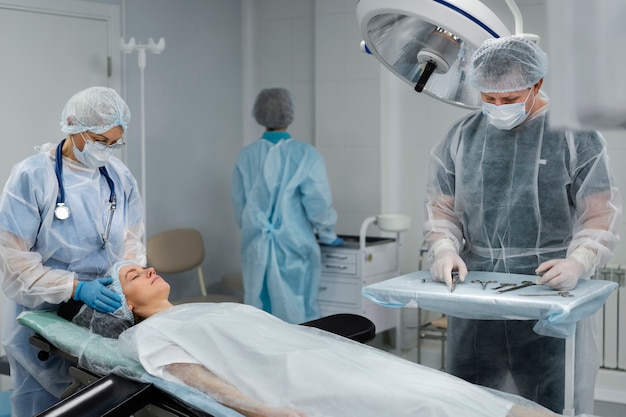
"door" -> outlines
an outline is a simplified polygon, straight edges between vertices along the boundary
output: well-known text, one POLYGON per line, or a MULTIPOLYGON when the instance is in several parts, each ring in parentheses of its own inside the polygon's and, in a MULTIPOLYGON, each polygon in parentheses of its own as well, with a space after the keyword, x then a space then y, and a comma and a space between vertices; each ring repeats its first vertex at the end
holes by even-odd
POLYGON ((119 7, 79 1, 33 1, 25 0, 10 2, 0 0, 0 96, 0 119, 2 123, 0 142, 2 149, 0 156, 0 185, 5 183, 12 165, 33 153, 33 146, 47 142, 58 142, 62 137, 59 124, 61 112, 66 101, 74 92, 95 84, 119 88, 119 32, 119 7), (117 63, 118 71, 109 76, 109 68, 117 63), (114 28, 118 35, 112 38, 114 28), (117 24, 113 23, 112 18, 117 18, 117 24), (106 10, 109 15, 101 15, 106 10), (109 66, 109 57, 113 60, 109 66))
MULTIPOLYGON (((0 147, 0 185, 4 186, 12 166, 19 161, 34 153, 34 146, 49 142, 59 142, 63 136, 59 124, 64 104, 72 94, 86 87, 97 85, 113 87, 120 92, 121 74, 119 42, 121 38, 119 6, 71 0, 0 0, 0 147)), ((0 389, 6 389, 7 379, 0 379, 0 389)), ((0 291, 0 306, 4 307, 4 293, 0 291)), ((0 308, 0 324, 4 309, 0 308)))

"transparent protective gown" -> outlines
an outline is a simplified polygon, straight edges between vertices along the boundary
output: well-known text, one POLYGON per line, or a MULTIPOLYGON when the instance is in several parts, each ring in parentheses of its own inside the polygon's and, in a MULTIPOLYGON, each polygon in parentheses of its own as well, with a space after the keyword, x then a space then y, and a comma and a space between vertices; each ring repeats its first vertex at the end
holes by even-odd
POLYGON ((321 243, 331 244, 337 237, 334 230, 338 215, 332 205, 332 196, 323 159, 313 146, 290 138, 275 143, 261 138, 241 150, 234 172, 232 187, 232 200, 235 212, 235 218, 242 231, 241 255, 245 292, 245 303, 258 307, 292 323, 299 323, 319 318, 317 298, 321 273, 321 261, 320 248, 314 234, 316 230, 321 243))
MULTIPOLYGON (((136 182, 128 169, 119 159, 112 157, 106 167, 115 185, 117 208, 113 216, 108 242, 104 247, 101 235, 104 231, 109 213, 110 188, 100 172, 64 157, 62 175, 65 192, 65 202, 71 212, 69 219, 59 220, 53 215, 59 188, 55 172, 55 144, 49 143, 39 147, 39 152, 14 166, 0 199, 0 275, 2 279, 2 288, 8 299, 1 341, 11 361, 11 372, 25 378, 24 385, 13 388, 16 395, 44 388, 58 397, 71 381, 65 369, 66 365, 60 357, 53 356, 46 362, 37 360, 37 350, 29 344, 28 338, 33 332, 17 323, 16 318, 20 312, 29 309, 54 309, 56 305, 71 298, 74 279, 91 280, 103 276, 114 262, 124 259, 135 259, 138 263, 145 264, 145 249, 141 239, 144 231, 143 220, 143 207, 136 182)), ((15 410, 20 415, 33 415, 29 410, 15 410)))
MULTIPOLYGON (((597 253, 593 267, 587 272, 588 276, 594 273, 595 268, 608 262, 617 243, 621 201, 609 165, 604 139, 596 132, 551 131, 548 127, 548 105, 511 131, 495 129, 481 112, 475 112, 457 122, 431 152, 431 171, 427 189, 424 235, 430 246, 441 238, 451 238, 469 270, 534 275, 539 264, 550 259, 566 258, 574 249, 581 246, 597 253)), ((576 349, 588 349, 585 366, 594 380, 599 361, 593 328, 581 329, 580 323, 576 338, 585 340, 585 345, 576 349)), ((457 348, 449 344, 455 353, 449 359, 459 363, 472 360, 461 327, 468 327, 452 320, 449 324, 449 340, 460 340, 457 348)))
POLYGON ((607 264, 617 243, 621 201, 609 166, 604 139, 596 132, 549 131, 546 106, 517 128, 510 131, 500 130, 488 124, 486 117, 477 112, 456 123, 445 138, 434 147, 431 153, 431 170, 426 199, 425 237, 429 244, 443 237, 452 239, 469 269, 533 275, 538 264, 550 259, 564 258, 580 245, 597 252, 595 266, 607 264))

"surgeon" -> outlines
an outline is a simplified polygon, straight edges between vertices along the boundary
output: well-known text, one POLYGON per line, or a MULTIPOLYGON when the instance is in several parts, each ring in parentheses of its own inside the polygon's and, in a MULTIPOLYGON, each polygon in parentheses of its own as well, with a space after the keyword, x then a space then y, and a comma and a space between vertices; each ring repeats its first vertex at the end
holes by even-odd
MULTIPOLYGON (((471 84, 480 91, 483 108, 457 121, 431 151, 430 173, 425 204, 426 215, 424 233, 428 246, 433 279, 451 284, 454 270, 462 282, 469 270, 536 275, 532 280, 557 290, 571 290, 609 260, 617 243, 621 201, 610 167, 605 140, 598 132, 554 130, 549 127, 550 106, 548 98, 540 91, 548 69, 548 57, 535 43, 516 36, 487 40, 473 53, 470 75, 471 84)), ((507 373, 511 375, 519 394, 558 412, 564 409, 564 339, 537 334, 532 330, 536 322, 527 320, 483 321, 448 317, 447 371, 474 383, 498 389, 503 389, 507 373)), ((599 357, 590 320, 578 324, 576 354, 585 361, 576 363, 576 412, 593 412, 593 390, 599 364, 599 357)))
POLYGON ((2 343, 9 360, 13 390, 11 398, 13 416, 33 416, 55 403, 72 381, 65 360, 53 354, 45 363, 37 359, 38 349, 28 344, 32 331, 17 324, 16 317, 24 310, 55 309, 59 303, 72 299, 80 300, 94 309, 103 312, 113 312, 122 304, 119 295, 106 287, 112 280, 104 275, 115 262, 126 259, 133 260, 142 265, 146 262, 144 244, 143 205, 136 182, 129 169, 112 153, 125 145, 123 137, 130 120, 130 112, 126 104, 114 89, 103 87, 91 87, 77 93, 68 100, 61 114, 61 130, 67 136, 58 143, 48 143, 36 148, 37 153, 14 166, 0 198, 0 272, 2 288, 8 299, 2 333, 2 343))
POLYGON ((288 322, 297 324, 319 318, 318 291, 321 273, 321 255, 315 233, 323 245, 341 245, 342 241, 334 231, 338 215, 332 205, 332 197, 323 159, 313 146, 293 139, 287 130, 294 117, 294 103, 288 90, 281 88, 263 89, 258 95, 254 104, 253 115, 257 122, 267 129, 261 137, 241 151, 237 160, 232 179, 232 199, 236 221, 242 232, 241 258, 243 274, 245 303, 264 310, 288 322))

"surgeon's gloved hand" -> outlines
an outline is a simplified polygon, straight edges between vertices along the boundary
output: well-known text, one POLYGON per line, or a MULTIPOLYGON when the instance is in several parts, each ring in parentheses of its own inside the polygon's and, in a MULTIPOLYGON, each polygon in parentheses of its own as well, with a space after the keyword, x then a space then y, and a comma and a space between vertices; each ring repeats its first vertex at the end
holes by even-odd
POLYGON ((575 289, 579 280, 584 277, 587 272, 590 271, 594 264, 596 256, 595 252, 587 248, 579 247, 572 252, 566 259, 555 259, 544 262, 534 271, 540 276, 537 280, 537 284, 548 286, 559 291, 567 291, 575 289))
POLYGON ((111 277, 105 277, 90 281, 80 281, 76 287, 74 295, 74 299, 82 301, 90 307, 96 310, 106 313, 111 313, 121 307, 121 298, 116 292, 108 288, 107 285, 110 285, 113 281, 111 277))
POLYGON ((448 287, 452 288, 452 271, 458 271, 458 280, 462 282, 464 281, 468 271, 465 263, 457 253, 456 249, 453 243, 450 239, 443 239, 436 242, 432 245, 431 252, 434 258, 430 268, 431 277, 434 281, 445 282, 448 287))
POLYGON ((326 245, 335 247, 337 246, 341 246, 344 242, 342 238, 338 237, 334 240, 334 241, 326 245))
POLYGON ((556 290, 563 291, 567 291, 572 290, 576 287, 579 280, 585 272, 585 267, 579 261, 569 258, 564 259, 557 259, 544 262, 537 268, 537 272, 540 276, 537 280, 537 284, 548 286, 556 290))

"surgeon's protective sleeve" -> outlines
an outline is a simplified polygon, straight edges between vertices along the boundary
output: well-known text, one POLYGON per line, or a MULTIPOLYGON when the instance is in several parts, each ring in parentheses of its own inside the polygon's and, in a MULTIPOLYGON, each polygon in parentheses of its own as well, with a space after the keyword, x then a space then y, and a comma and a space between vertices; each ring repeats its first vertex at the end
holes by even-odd
MULTIPOLYGON (((508 131, 496 129, 479 110, 463 118, 453 125, 447 135, 431 150, 431 163, 425 203, 424 237, 430 248, 442 239, 450 239, 470 270, 534 275, 538 265, 549 260, 566 258, 570 255, 585 262, 584 278, 589 278, 599 266, 605 265, 612 256, 619 239, 618 230, 622 207, 620 195, 610 169, 605 140, 598 132, 555 130, 549 129, 548 106, 544 106, 518 127, 508 131)), ((477 364, 477 357, 470 355, 461 326, 451 322, 448 331, 450 348, 455 340, 461 341, 454 354, 449 351, 448 358, 455 361, 460 369, 477 364)), ((598 368, 597 339, 587 338, 583 344, 577 344, 577 352, 589 352, 582 373, 595 376, 598 368)), ((562 381, 555 381, 555 387, 563 386, 562 381)), ((592 395, 584 408, 594 401, 592 395)), ((480 358, 487 363, 491 358, 480 358)), ((593 333, 580 331, 580 335, 593 333)), ((581 389, 577 379, 577 391, 581 389)), ((586 382, 593 385, 594 379, 586 382)))
POLYGON ((242 242, 241 253, 245 292, 245 302, 272 313, 291 323, 305 322, 319 317, 317 301, 321 271, 320 249, 314 231, 316 230, 321 243, 331 244, 337 237, 334 231, 338 216, 332 205, 332 197, 324 162, 320 154, 310 145, 290 138, 273 143, 269 140, 259 139, 242 150, 235 166, 232 183, 232 198, 236 221, 242 230, 242 242))
POLYGON ((122 334, 119 340, 120 353, 140 362, 148 373, 176 382, 183 378, 174 377, 168 370, 170 363, 198 363, 255 401, 274 407, 288 407, 306 412, 307 416, 377 417, 384 416, 405 417, 423 415, 443 417, 505 417, 514 404, 482 389, 445 373, 408 361, 383 351, 309 327, 288 324, 269 314, 247 305, 232 303, 199 303, 176 306, 150 317, 122 334), (168 355, 161 354, 168 349, 168 355))
POLYGON ((48 143, 39 148, 39 152, 14 166, 0 198, 0 273, 2 288, 8 299, 3 325, 2 342, 10 361, 14 387, 12 404, 18 415, 30 415, 31 405, 39 401, 36 391, 46 396, 45 390, 58 397, 72 380, 67 371, 67 363, 60 357, 54 355, 46 362, 37 360, 37 350, 27 341, 32 332, 27 328, 18 324, 16 318, 22 311, 30 309, 55 309, 58 304, 71 298, 74 280, 91 280, 104 276, 111 264, 122 259, 135 259, 137 263, 145 265, 145 249, 141 239, 143 235, 143 207, 136 182, 129 170, 119 159, 113 156, 106 167, 115 185, 117 200, 117 210, 113 216, 108 242, 104 247, 101 238, 107 222, 110 189, 105 179, 98 170, 91 169, 68 158, 63 159, 63 180, 65 191, 65 201, 71 213, 67 220, 56 220, 54 213, 59 188, 54 168, 56 144, 48 143))

